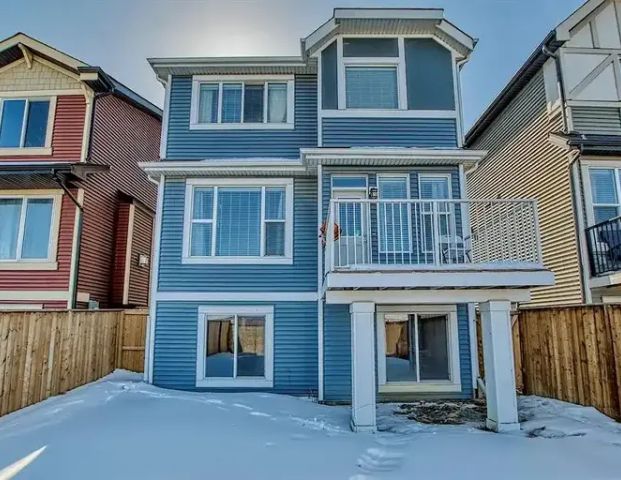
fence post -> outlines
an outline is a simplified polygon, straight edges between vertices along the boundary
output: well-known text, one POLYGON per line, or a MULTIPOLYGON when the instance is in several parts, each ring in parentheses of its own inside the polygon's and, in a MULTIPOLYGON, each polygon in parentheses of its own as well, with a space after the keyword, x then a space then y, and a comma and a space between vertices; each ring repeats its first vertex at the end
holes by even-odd
POLYGON ((115 369, 120 368, 122 364, 123 344, 124 329, 125 319, 125 310, 119 312, 117 316, 116 327, 116 340, 115 338, 116 346, 116 350, 115 369))

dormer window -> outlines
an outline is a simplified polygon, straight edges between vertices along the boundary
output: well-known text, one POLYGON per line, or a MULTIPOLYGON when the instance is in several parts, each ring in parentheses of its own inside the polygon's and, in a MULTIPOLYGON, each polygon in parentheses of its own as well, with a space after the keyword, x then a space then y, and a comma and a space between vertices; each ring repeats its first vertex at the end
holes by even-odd
POLYGON ((397 67, 385 66, 346 66, 345 70, 346 74, 346 107, 350 109, 398 109, 397 67))
POLYGON ((270 129, 293 128, 294 122, 294 83, 293 76, 278 76, 267 78, 239 77, 213 78, 202 76, 195 76, 193 84, 191 123, 191 129, 248 129, 261 128, 270 129))

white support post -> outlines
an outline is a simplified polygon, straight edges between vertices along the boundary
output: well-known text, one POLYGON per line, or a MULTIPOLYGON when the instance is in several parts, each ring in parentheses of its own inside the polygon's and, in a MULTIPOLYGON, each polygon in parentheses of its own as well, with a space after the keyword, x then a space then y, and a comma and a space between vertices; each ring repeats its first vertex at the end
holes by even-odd
POLYGON ((376 392, 375 369, 375 330, 374 326, 375 304, 371 302, 355 302, 350 305, 351 323, 351 348, 352 382, 352 408, 351 429, 356 432, 376 432, 376 392))
POLYGON ((512 336, 511 314, 510 316, 511 302, 504 301, 489 301, 480 304, 485 374, 485 387, 487 403, 487 427, 497 432, 506 432, 520 430, 518 419, 512 336))

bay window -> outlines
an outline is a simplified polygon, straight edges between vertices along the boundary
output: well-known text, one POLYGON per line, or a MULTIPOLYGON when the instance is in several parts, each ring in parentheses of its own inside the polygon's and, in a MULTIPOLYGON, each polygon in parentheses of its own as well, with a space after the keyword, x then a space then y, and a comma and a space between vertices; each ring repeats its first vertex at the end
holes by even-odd
POLYGON ((198 76, 194 77, 193 86, 191 118, 190 128, 195 129, 203 129, 218 128, 223 129, 246 128, 293 128, 294 120, 294 83, 293 76, 283 75, 268 78, 241 76, 214 77, 198 76))
POLYGON ((196 386, 229 387, 273 387, 273 308, 261 306, 249 307, 210 306, 199 308, 199 313, 196 386))
POLYGON ((0 263, 27 262, 52 262, 55 254, 54 248, 57 225, 57 206, 59 202, 58 197, 33 195, 8 196, 0 195, 0 255, 0 263))
POLYGON ((293 184, 291 180, 266 179, 253 181, 238 180, 211 182, 204 180, 188 181, 186 203, 186 227, 184 247, 185 252, 184 260, 191 263, 292 263, 293 184))
POLYGON ((49 118, 51 110, 49 99, 33 98, 5 98, 0 100, 0 153, 2 148, 40 148, 48 146, 49 140, 48 136, 49 118))

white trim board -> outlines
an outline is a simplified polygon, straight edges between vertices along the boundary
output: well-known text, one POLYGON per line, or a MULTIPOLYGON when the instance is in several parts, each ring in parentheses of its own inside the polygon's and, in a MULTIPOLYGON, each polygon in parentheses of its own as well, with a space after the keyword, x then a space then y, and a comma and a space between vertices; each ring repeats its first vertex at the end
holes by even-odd
POLYGON ((494 300, 505 300, 525 303, 530 301, 530 289, 468 289, 454 290, 450 289, 444 290, 421 289, 419 290, 350 290, 326 291, 325 296, 326 304, 343 304, 355 302, 373 302, 379 304, 436 304, 459 303, 476 303, 494 300))
POLYGON ((0 301, 13 301, 17 300, 38 301, 66 301, 69 297, 69 291, 37 290, 0 290, 0 301))
POLYGON ((320 299, 320 295, 317 291, 303 292, 165 292, 159 291, 153 294, 154 302, 182 301, 193 302, 207 301, 211 302, 224 301, 237 301, 268 302, 315 302, 320 299))

